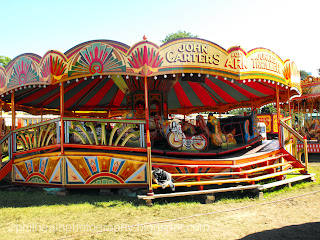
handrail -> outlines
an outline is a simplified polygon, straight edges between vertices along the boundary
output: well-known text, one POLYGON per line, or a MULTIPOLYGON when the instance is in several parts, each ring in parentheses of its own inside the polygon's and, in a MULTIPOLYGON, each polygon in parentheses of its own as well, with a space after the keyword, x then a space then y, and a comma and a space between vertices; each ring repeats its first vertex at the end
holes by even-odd
POLYGON ((304 146, 305 162, 305 163, 306 172, 308 172, 308 158, 307 143, 307 139, 301 135, 287 124, 282 120, 284 119, 282 119, 279 121, 281 126, 285 128, 285 129, 291 133, 302 142, 303 142, 304 146))
POLYGON ((63 117, 63 120, 68 121, 83 121, 98 122, 115 123, 123 123, 142 124, 146 124, 146 120, 136 119, 116 119, 94 118, 83 118, 67 117, 63 117))
POLYGON ((53 118, 55 119, 51 119, 47 121, 44 121, 40 123, 29 125, 25 127, 15 129, 13 132, 15 133, 25 130, 30 129, 41 126, 56 122, 60 121, 60 118, 53 118))
POLYGON ((281 125, 285 128, 297 138, 301 141, 304 142, 304 137, 299 134, 298 132, 293 129, 287 124, 284 122, 283 123, 283 119, 281 119, 280 122, 281 125))
POLYGON ((12 135, 13 131, 12 130, 10 131, 4 136, 0 139, 0 145, 12 135))
POLYGON ((280 120, 284 122, 292 119, 292 118, 293 117, 289 116, 281 119, 280 120))

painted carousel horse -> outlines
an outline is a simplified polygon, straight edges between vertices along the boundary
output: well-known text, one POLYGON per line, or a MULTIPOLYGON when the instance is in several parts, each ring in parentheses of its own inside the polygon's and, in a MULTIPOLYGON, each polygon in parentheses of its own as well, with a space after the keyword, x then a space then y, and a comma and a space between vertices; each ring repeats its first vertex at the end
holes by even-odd
POLYGON ((170 121, 164 119, 160 116, 159 115, 155 115, 154 120, 157 132, 165 139, 167 139, 167 137, 170 131, 170 121))
POLYGON ((171 147, 176 149, 193 150, 201 151, 207 148, 208 143, 207 139, 204 134, 198 134, 195 130, 194 126, 189 123, 185 122, 182 122, 182 124, 177 124, 176 122, 172 122, 172 128, 170 132, 168 133, 167 138, 168 143, 171 147))
POLYGON ((234 137, 235 131, 235 129, 233 129, 230 133, 226 134, 222 133, 220 125, 220 121, 215 117, 211 115, 209 115, 208 118, 208 122, 207 126, 210 130, 211 127, 211 130, 210 137, 212 145, 216 146, 217 147, 222 147, 222 149, 226 149, 228 146, 237 144, 236 143, 236 141, 234 137))
POLYGON ((309 135, 310 133, 311 138, 318 138, 316 139, 320 140, 320 127, 319 120, 315 119, 311 122, 309 130, 309 135))

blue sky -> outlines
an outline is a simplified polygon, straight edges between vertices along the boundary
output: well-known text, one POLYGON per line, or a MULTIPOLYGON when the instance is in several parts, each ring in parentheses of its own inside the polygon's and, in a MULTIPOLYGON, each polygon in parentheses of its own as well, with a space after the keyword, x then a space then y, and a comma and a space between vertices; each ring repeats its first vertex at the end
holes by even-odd
POLYGON ((42 56, 49 50, 58 50, 64 52, 76 45, 86 41, 98 39, 106 39, 115 40, 131 46, 142 39, 143 35, 147 36, 148 40, 160 45, 167 34, 182 30, 186 31, 213 42, 227 49, 235 45, 243 47, 247 51, 257 47, 263 47, 272 50, 284 60, 289 59, 295 61, 299 69, 312 72, 314 76, 318 76, 316 69, 320 67, 320 52, 318 36, 320 1, 316 0, 211 0, 182 0, 142 1, 136 0, 126 1, 91 0, 86 1, 80 0, 57 0, 53 1, 39 0, 0 0, 1 31, 0 40, 0 55, 7 56, 13 58, 23 53, 30 52, 42 56))

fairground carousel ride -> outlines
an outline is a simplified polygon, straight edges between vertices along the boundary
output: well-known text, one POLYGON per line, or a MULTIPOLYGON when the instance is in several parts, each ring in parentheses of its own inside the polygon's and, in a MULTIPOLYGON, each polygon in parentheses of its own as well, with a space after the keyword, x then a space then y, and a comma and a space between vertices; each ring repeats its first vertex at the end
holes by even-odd
MULTIPOLYGON (((319 116, 320 108, 319 104, 320 100, 320 78, 316 78, 309 75, 307 78, 301 81, 302 95, 298 97, 293 98, 291 109, 292 112, 295 117, 295 119, 293 127, 303 136, 307 139, 308 148, 308 152, 313 153, 320 153, 320 114, 319 116)), ((298 151, 303 151, 303 145, 299 140, 297 144, 298 151)))
POLYGON ((256 108, 275 101, 280 115, 280 102, 287 102, 290 97, 300 93, 300 76, 295 63, 289 60, 284 61, 269 49, 257 48, 247 52, 240 47, 232 47, 227 50, 209 41, 195 38, 175 40, 160 46, 146 40, 137 43, 131 47, 119 42, 107 40, 98 40, 82 43, 63 53, 51 49, 42 57, 35 54, 22 54, 11 61, 6 68, 0 67, 0 78, 1 106, 3 110, 12 112, 12 130, 1 138, 3 160, 0 179, 11 172, 11 181, 15 184, 49 187, 82 188, 148 188, 149 194, 160 185, 152 181, 152 169, 160 168, 170 174, 175 186, 198 186, 200 190, 205 186, 228 183, 252 184, 267 178, 283 178, 286 174, 297 171, 307 174, 307 163, 302 163, 293 153, 292 138, 301 138, 291 127, 290 117, 279 121, 280 133, 276 147, 261 145, 257 150, 235 157, 226 154, 235 153, 261 142, 257 126, 256 108), (15 128, 15 111, 24 111, 34 115, 55 114, 57 118, 20 128, 15 128), (220 118, 211 113, 223 113, 236 108, 252 108, 251 115, 220 118), (177 114, 186 115, 198 112, 195 124, 173 118, 177 114), (209 113, 206 121, 201 112, 209 113))

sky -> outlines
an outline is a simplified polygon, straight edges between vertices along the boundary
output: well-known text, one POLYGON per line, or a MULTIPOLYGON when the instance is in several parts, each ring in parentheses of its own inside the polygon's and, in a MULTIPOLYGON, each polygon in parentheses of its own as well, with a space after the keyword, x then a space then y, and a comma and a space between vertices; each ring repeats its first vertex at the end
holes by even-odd
POLYGON ((0 0, 0 56, 6 56, 13 58, 24 53, 33 53, 43 56, 48 50, 57 50, 64 53, 71 48, 83 42, 99 39, 113 40, 124 43, 130 46, 142 40, 144 35, 151 41, 160 46, 163 39, 169 34, 179 30, 186 31, 217 44, 226 49, 235 46, 241 46, 246 52, 258 47, 262 47, 272 50, 283 60, 289 59, 296 62, 298 69, 311 72, 313 76, 318 77, 317 69, 320 68, 320 51, 318 39, 320 0, 187 0, 150 0, 146 1, 132 0, 86 0, 54 0, 50 1, 42 0, 0 0))

